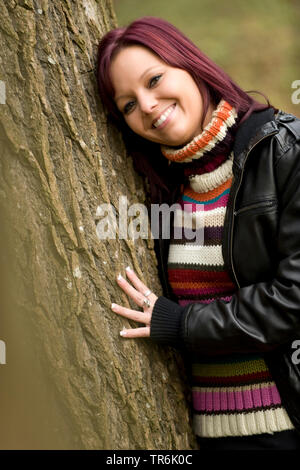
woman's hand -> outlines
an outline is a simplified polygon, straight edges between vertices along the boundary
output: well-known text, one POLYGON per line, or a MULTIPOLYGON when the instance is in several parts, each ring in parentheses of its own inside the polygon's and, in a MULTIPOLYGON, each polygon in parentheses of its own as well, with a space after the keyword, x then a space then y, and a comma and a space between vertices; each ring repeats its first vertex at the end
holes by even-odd
POLYGON ((131 268, 127 267, 126 272, 128 278, 134 286, 129 283, 120 275, 118 276, 117 281, 119 285, 129 297, 131 297, 138 306, 143 308, 143 311, 133 310, 129 309, 113 303, 111 307, 114 312, 129 319, 134 320, 140 323, 144 323, 146 327, 130 329, 123 329, 120 333, 121 336, 128 338, 149 337, 150 335, 150 325, 152 314, 154 304, 158 297, 150 291, 148 287, 144 285, 131 268))

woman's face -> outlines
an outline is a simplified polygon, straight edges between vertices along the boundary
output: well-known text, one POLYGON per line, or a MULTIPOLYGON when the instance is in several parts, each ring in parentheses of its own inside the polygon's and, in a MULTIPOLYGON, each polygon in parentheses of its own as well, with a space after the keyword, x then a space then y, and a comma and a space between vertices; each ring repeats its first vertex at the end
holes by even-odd
MULTIPOLYGON (((127 124, 135 133, 148 140, 170 146, 180 146, 189 142, 192 138, 201 133, 202 129, 200 125, 203 111, 203 104, 200 92, 195 82, 189 73, 184 70, 170 66, 144 46, 133 45, 121 50, 112 61, 111 68, 111 77, 115 92, 115 101, 118 108, 122 113, 127 124)), ((212 109, 210 107, 203 125, 210 121, 212 109)))

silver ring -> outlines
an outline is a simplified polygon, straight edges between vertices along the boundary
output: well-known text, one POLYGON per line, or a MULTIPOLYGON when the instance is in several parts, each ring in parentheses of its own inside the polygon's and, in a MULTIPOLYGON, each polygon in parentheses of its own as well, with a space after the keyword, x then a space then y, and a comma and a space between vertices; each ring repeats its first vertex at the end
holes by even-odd
POLYGON ((147 297, 153 292, 151 290, 147 290, 143 295, 146 297, 147 297))
POLYGON ((143 305, 145 305, 148 309, 151 305, 150 301, 146 298, 145 297, 143 301, 143 305))

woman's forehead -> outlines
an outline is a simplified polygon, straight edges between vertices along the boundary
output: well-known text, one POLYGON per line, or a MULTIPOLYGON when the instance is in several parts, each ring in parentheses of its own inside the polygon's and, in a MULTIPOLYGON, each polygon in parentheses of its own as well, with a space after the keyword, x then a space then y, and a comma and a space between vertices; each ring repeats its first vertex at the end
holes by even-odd
POLYGON ((168 65, 155 53, 148 48, 141 45, 131 45, 125 47, 118 51, 112 60, 112 65, 116 63, 119 65, 124 66, 135 65, 136 67, 139 65, 144 65, 145 61, 150 61, 151 63, 164 64, 168 65))
POLYGON ((111 62, 110 73, 112 82, 117 94, 120 92, 129 85, 142 81, 145 76, 152 70, 155 71, 155 69, 164 66, 169 67, 166 63, 155 54, 148 49, 142 46, 129 46, 119 51, 111 62))

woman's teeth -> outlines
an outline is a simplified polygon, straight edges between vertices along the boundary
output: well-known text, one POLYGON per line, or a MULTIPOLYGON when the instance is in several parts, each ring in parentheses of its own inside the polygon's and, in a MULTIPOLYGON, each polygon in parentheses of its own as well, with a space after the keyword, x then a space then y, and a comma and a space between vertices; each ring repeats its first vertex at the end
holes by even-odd
POLYGON ((173 110, 175 106, 176 105, 172 105, 162 114, 158 120, 153 123, 153 126, 156 128, 160 126, 167 118, 173 110))

